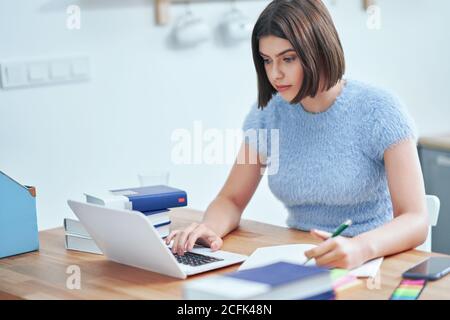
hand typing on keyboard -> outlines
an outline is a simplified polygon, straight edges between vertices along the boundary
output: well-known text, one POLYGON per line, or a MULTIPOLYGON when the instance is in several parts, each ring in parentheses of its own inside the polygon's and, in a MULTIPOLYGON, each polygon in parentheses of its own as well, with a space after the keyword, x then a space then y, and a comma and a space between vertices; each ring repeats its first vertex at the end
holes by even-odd
POLYGON ((173 240, 172 248, 172 252, 182 257, 187 251, 191 251, 197 241, 205 245, 210 247, 212 251, 219 250, 223 244, 223 240, 211 229, 203 223, 193 223, 183 230, 174 230, 167 236, 165 240, 167 245, 173 240))

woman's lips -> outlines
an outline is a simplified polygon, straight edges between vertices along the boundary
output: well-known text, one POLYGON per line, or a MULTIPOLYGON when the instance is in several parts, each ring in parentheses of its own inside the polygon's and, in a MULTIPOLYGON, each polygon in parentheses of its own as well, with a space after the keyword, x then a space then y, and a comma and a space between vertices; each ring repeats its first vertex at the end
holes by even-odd
POLYGON ((276 86, 278 92, 283 92, 289 89, 291 86, 276 86))

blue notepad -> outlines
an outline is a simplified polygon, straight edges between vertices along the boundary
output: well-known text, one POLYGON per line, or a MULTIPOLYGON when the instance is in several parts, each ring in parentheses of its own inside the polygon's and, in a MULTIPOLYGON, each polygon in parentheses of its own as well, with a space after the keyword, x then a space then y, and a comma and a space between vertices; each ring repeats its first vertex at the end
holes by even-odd
POLYGON ((247 300, 254 299, 258 300, 263 299, 290 299, 294 300, 303 299, 330 299, 334 297, 332 282, 329 270, 324 268, 307 266, 286 262, 278 262, 264 266, 226 274, 222 275, 205 278, 190 282, 185 285, 183 293, 185 299, 227 299, 236 300, 243 299, 247 300))
POLYGON ((323 275, 329 276, 329 271, 326 269, 315 267, 310 267, 284 262, 280 262, 261 267, 240 271, 226 275, 228 277, 266 284, 272 287, 278 286, 295 281, 298 281, 302 279, 323 275))

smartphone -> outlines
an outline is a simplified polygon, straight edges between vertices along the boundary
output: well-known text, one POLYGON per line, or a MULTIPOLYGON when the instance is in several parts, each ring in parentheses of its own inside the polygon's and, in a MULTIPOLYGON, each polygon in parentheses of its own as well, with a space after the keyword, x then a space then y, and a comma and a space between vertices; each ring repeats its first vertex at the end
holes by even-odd
POLYGON ((420 263, 403 273, 403 278, 412 279, 416 279, 437 280, 443 277, 450 272, 450 257, 431 257, 420 263))

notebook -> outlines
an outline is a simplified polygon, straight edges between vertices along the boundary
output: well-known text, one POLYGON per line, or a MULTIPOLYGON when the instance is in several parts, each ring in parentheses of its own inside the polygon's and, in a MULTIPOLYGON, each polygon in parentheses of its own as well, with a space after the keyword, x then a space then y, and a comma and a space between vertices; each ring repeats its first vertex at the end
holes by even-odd
POLYGON ((241 271, 203 278, 186 283, 183 288, 183 297, 186 299, 193 299, 197 300, 202 299, 234 299, 232 300, 253 299, 261 300, 270 299, 312 299, 316 300, 321 299, 330 299, 334 297, 333 285, 329 270, 317 267, 307 267, 296 264, 284 262, 278 262, 257 268, 253 268, 241 271))
MULTIPOLYGON (((259 248, 253 252, 253 254, 240 266, 239 270, 243 270, 257 267, 280 261, 284 261, 293 263, 302 264, 307 260, 304 254, 304 252, 316 247, 316 245, 308 244, 296 244, 292 245, 286 245, 265 247, 259 248)), ((357 268, 348 271, 350 276, 374 278, 377 274, 380 267, 383 261, 383 258, 379 258, 368 262, 357 268)), ((312 266, 316 265, 313 258, 307 265, 312 266)))

